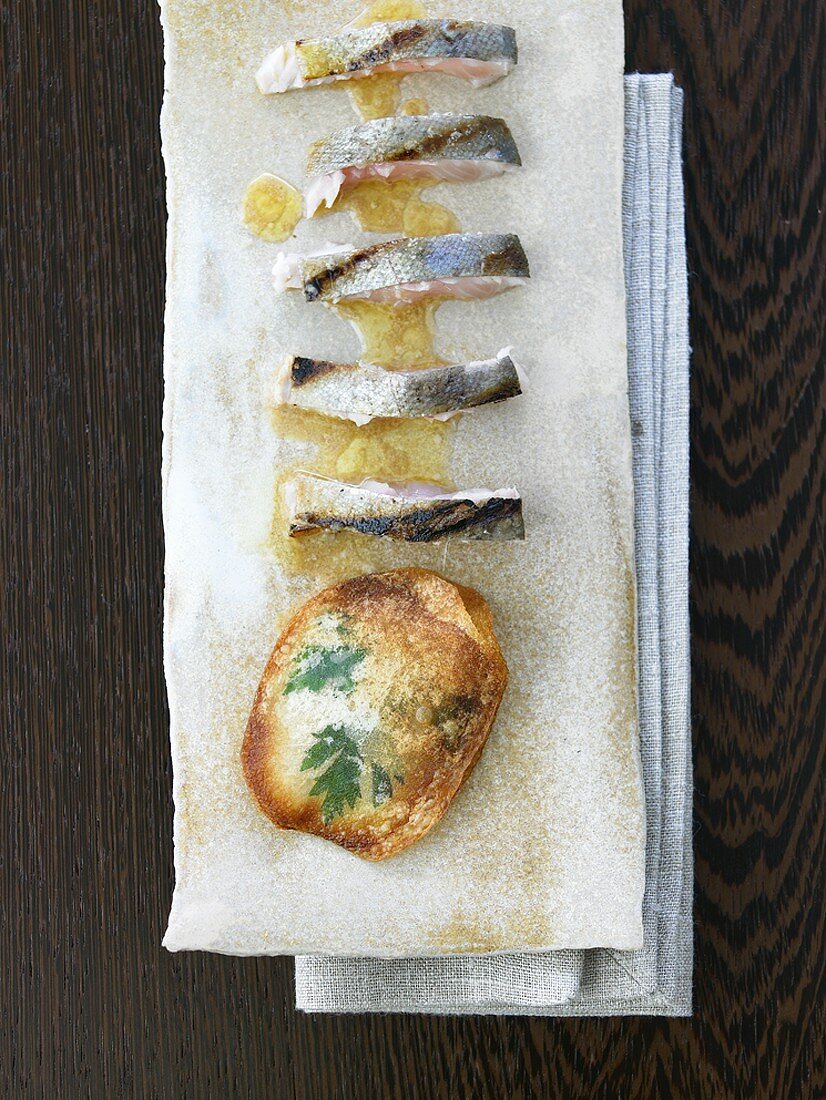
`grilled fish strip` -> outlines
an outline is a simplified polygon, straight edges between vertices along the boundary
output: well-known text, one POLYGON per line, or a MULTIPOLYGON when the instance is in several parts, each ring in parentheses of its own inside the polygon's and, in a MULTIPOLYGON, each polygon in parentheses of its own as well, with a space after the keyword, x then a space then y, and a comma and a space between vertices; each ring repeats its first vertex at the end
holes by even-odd
POLYGON ((401 418, 425 417, 446 418, 460 411, 507 399, 522 393, 517 369, 509 355, 503 351, 495 359, 410 371, 395 371, 371 364, 341 364, 295 356, 287 357, 278 374, 275 397, 278 404, 287 404, 363 424, 376 417, 401 418))
POLYGON ((312 40, 300 40, 279 46, 265 58, 255 77, 261 93, 271 94, 334 81, 368 76, 377 72, 442 71, 464 78, 476 87, 489 84, 505 76, 517 61, 515 33, 512 28, 488 23, 443 19, 439 20, 407 20, 374 24, 361 28, 351 28, 329 37, 312 40))
POLYGON ((386 241, 353 251, 304 257, 280 253, 273 271, 276 289, 301 288, 307 300, 333 302, 346 298, 369 298, 375 300, 413 300, 425 296, 451 298, 484 298, 521 284, 530 274, 527 259, 518 236, 510 234, 457 233, 386 241))
POLYGON ((284 486, 284 496, 288 517, 290 536, 297 536, 326 530, 337 532, 345 530, 407 542, 432 542, 444 539, 475 540, 520 540, 524 538, 521 498, 515 489, 489 490, 462 490, 453 494, 436 486, 412 484, 392 485, 370 481, 355 485, 309 474, 298 474, 284 486))
POLYGON ((312 218, 322 205, 332 207, 339 195, 363 181, 417 179, 445 182, 468 182, 501 174, 522 165, 511 131, 503 120, 486 116, 444 114, 425 116, 399 116, 379 119, 340 131, 312 144, 308 153, 307 172, 311 179, 305 193, 305 214, 312 218))
POLYGON ((438 114, 425 116, 399 116, 379 119, 338 131, 312 144, 308 150, 307 176, 318 176, 358 166, 399 161, 428 161, 442 158, 452 160, 483 160, 515 166, 522 165, 510 128, 501 118, 473 115, 438 114))

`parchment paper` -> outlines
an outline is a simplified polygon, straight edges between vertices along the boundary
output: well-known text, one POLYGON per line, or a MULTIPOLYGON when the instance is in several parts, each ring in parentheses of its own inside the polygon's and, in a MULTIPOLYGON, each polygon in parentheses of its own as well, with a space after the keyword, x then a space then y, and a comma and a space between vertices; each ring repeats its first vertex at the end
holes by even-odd
MULTIPOLYGON (((531 286, 483 303, 450 303, 439 312, 440 353, 451 357, 483 358, 510 344, 530 377, 525 396, 463 416, 456 433, 451 473, 457 485, 517 485, 524 496, 526 543, 403 547, 363 538, 360 569, 419 564, 479 589, 490 602, 512 679, 483 757, 441 823, 411 850, 381 864, 368 864, 324 841, 278 830, 256 809, 244 783, 238 756, 246 720, 263 666, 291 607, 353 568, 333 554, 302 576, 286 571, 272 550, 276 478, 310 453, 308 446, 278 438, 267 404, 274 371, 286 351, 340 359, 358 354, 355 336, 333 314, 294 295, 273 296, 270 274, 275 248, 249 236, 239 222, 240 199, 250 178, 269 170, 300 184, 307 142, 355 119, 346 93, 337 88, 263 98, 254 87, 254 71, 266 51, 282 41, 326 33, 358 13, 359 3, 168 0, 162 4, 167 68, 162 128, 169 210, 163 473, 166 541, 165 649, 174 772, 176 885, 165 946, 242 954, 309 953, 404 955, 603 946, 628 949, 642 946, 644 827, 636 719, 632 499, 621 236, 623 110, 621 5, 615 0, 454 3, 432 14, 507 22, 517 28, 521 63, 509 78, 483 90, 433 74, 406 80, 405 95, 426 97, 432 109, 494 114, 508 119, 526 167, 517 175, 430 192, 457 212, 465 229, 519 232, 532 266, 531 286)), ((300 227, 292 247, 365 239, 343 215, 300 227)))

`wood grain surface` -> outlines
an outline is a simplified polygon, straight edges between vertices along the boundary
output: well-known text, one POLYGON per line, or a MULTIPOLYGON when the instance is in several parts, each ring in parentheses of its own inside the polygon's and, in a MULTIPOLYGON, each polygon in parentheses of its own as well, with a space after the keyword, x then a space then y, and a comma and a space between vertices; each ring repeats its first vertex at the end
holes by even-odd
POLYGON ((696 1009, 693 1021, 303 1017, 294 1012, 291 961, 167 955, 159 946, 172 886, 171 784, 161 646, 162 531, 160 514, 161 362, 165 217, 157 119, 162 95, 162 47, 156 5, 128 0, 0 0, 3 94, 0 163, 0 248, 2 252, 2 677, 0 927, 0 1086, 3 1096, 364 1098, 683 1097, 809 1098, 826 1096, 824 1069, 824 762, 826 723, 826 235, 826 4, 813 0, 628 0, 627 68, 674 72, 686 91, 686 168, 693 346, 692 602, 696 783, 696 1009))

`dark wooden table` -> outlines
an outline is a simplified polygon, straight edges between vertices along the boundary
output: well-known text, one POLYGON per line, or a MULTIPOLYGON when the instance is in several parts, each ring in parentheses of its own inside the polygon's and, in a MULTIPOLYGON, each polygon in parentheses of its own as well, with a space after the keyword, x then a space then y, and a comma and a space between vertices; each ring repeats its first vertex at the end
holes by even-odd
POLYGON ((692 602, 696 785, 696 1011, 693 1021, 304 1017, 294 1011, 291 961, 167 955, 159 946, 172 886, 171 783, 161 648, 162 537, 159 493, 164 203, 157 121, 162 91, 161 37, 155 4, 121 0, 0 0, 3 72, 0 234, 2 253, 2 731, 0 749, 3 831, 0 985, 0 1086, 3 1096, 364 1098, 685 1097, 824 1097, 824 754, 826 743, 826 403, 823 398, 826 357, 826 3, 817 0, 629 0, 627 16, 628 69, 674 71, 687 93, 686 175, 693 346, 692 602))

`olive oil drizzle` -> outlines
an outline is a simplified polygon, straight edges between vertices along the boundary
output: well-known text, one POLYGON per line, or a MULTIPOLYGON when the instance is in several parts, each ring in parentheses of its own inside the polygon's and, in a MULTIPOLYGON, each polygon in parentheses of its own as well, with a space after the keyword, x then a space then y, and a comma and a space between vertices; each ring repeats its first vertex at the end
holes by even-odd
POLYGON ((423 201, 422 194, 428 188, 436 185, 438 181, 401 179, 395 180, 373 179, 359 182, 338 196, 331 207, 319 211, 316 216, 348 211, 352 213, 360 227, 365 231, 379 233, 394 233, 408 237, 431 236, 459 231, 459 222, 454 213, 441 204, 423 201))
POLYGON ((357 112, 364 121, 393 116, 397 111, 401 97, 401 84, 402 76, 392 73, 379 73, 360 78, 349 81, 347 91, 357 112))
POLYGON ((356 28, 365 27, 377 22, 390 22, 426 18, 428 14, 426 6, 417 0, 374 0, 366 8, 347 24, 347 28, 356 28))
POLYGON ((411 303, 391 303, 352 299, 339 302, 332 307, 339 317, 348 322, 356 329, 362 344, 362 360, 388 368, 409 370, 444 365, 446 361, 437 355, 434 349, 435 326, 434 321, 436 312, 441 302, 437 300, 411 303))
POLYGON ((286 181, 266 172, 254 180, 248 186, 243 199, 243 222, 250 232, 269 242, 281 243, 291 236, 302 216, 303 204, 301 193, 286 181))

